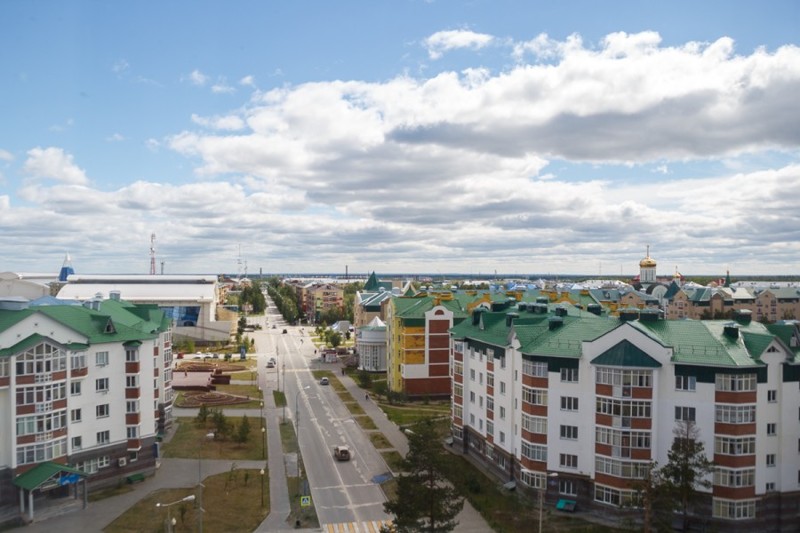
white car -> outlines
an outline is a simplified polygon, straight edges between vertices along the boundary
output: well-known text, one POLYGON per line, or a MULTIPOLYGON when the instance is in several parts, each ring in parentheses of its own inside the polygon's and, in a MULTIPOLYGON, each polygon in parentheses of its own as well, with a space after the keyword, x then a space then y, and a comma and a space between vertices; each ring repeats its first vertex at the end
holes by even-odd
POLYGON ((322 385, 329 385, 329 381, 327 377, 323 377, 319 380, 319 384, 322 385))

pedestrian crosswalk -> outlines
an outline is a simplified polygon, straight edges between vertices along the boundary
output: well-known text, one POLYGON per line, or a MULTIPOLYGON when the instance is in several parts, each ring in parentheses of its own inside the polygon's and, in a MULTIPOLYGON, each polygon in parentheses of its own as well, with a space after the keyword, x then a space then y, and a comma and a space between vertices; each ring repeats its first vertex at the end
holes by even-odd
POLYGON ((385 526, 385 531, 391 531, 392 521, 388 520, 376 520, 372 521, 352 522, 332 524, 324 524, 321 529, 325 533, 381 533, 381 528, 385 526))

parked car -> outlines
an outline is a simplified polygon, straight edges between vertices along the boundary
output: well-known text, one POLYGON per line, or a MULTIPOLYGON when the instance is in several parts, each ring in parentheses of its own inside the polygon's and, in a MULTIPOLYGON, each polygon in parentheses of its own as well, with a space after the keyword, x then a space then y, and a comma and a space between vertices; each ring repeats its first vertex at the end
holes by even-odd
POLYGON ((323 377, 319 380, 319 384, 322 385, 329 385, 329 380, 327 377, 323 377))

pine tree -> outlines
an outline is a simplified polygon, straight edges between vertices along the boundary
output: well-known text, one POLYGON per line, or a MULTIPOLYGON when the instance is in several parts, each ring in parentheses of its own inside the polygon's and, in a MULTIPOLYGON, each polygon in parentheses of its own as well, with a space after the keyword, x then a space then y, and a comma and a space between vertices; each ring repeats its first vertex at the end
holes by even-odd
POLYGON ((452 531, 458 523, 454 519, 463 507, 463 498, 444 476, 444 456, 447 452, 443 449, 430 421, 424 421, 414 426, 413 433, 409 433, 409 452, 401 465, 404 472, 397 478, 397 492, 394 498, 384 503, 384 510, 394 516, 394 530, 398 533, 425 532, 432 533, 443 533, 452 531))
POLYGON ((699 440, 699 430, 693 421, 680 421, 674 431, 675 438, 668 454, 668 461, 660 471, 665 487, 674 505, 673 508, 679 511, 682 517, 682 531, 687 531, 689 527, 690 516, 694 511, 693 507, 699 496, 697 488, 709 488, 712 482, 707 478, 714 470, 714 463, 707 458, 702 441, 699 440))

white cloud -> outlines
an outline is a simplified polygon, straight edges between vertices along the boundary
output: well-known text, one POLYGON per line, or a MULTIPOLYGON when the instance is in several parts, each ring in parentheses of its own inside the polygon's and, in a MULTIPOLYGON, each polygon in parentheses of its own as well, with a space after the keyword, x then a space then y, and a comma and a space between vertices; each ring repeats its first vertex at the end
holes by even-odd
POLYGON ((434 60, 439 59, 445 52, 456 49, 465 48, 473 50, 481 49, 491 43, 494 38, 490 35, 473 32, 469 30, 451 30, 436 32, 424 40, 424 44, 428 51, 429 57, 434 60))
POLYGON ((130 67, 128 61, 124 59, 117 60, 112 66, 112 72, 120 76, 128 71, 130 67))
POLYGON ((4 161, 9 162, 14 160, 14 157, 12 153, 6 150, 2 149, 0 149, 0 160, 4 161))
POLYGON ((70 157, 57 147, 28 152, 24 198, 33 206, 0 211, 0 227, 20 230, 0 232, 0 246, 12 247, 11 235, 47 235, 47 241, 97 258, 75 256, 76 266, 84 270, 131 272, 137 261, 117 251, 131 248, 131 236, 141 236, 142 271, 146 273, 148 237, 155 230, 170 272, 219 272, 235 270, 236 244, 241 242, 252 269, 263 266, 265 272, 336 270, 364 271, 543 272, 595 272, 600 261, 605 272, 635 273, 647 242, 661 265, 679 265, 682 272, 713 273, 727 266, 738 273, 793 273, 800 255, 800 217, 792 203, 800 194, 799 130, 800 48, 792 46, 737 56, 730 39, 665 47, 657 33, 611 34, 592 47, 575 35, 559 42, 544 35, 515 47, 517 62, 499 73, 479 66, 417 78, 406 75, 379 82, 323 81, 249 92, 241 108, 196 110, 190 129, 145 141, 152 151, 165 146, 194 167, 197 183, 165 184, 140 181, 108 191, 94 189, 70 157), (693 160, 703 163, 702 170, 691 174, 693 160))
POLYGON ((196 69, 189 74, 188 79, 191 83, 197 86, 204 86, 209 81, 209 77, 200 71, 196 69))
POLYGON ((211 89, 213 93, 218 94, 230 94, 235 92, 237 90, 232 86, 228 85, 225 81, 219 81, 213 85, 212 85, 211 89))
POLYGON ((23 172, 33 180, 48 179, 64 183, 78 185, 84 185, 89 182, 83 169, 79 168, 73 161, 73 156, 64 152, 62 148, 52 147, 45 148, 37 147, 27 151, 28 158, 23 165, 23 172))
POLYGON ((245 127, 245 123, 243 119, 235 115, 220 116, 212 117, 202 117, 193 113, 190 118, 193 122, 204 127, 217 130, 222 130, 235 131, 243 129, 245 127))
POLYGON ((239 80, 239 84, 244 86, 255 87, 255 81, 254 76, 250 75, 247 75, 239 80))
POLYGON ((149 150, 153 152, 157 152, 160 148, 161 144, 159 140, 152 138, 150 138, 145 141, 145 145, 149 150))
POLYGON ((120 142, 125 140, 125 138, 122 134, 118 133, 114 133, 106 138, 106 141, 111 142, 120 142))

